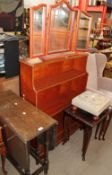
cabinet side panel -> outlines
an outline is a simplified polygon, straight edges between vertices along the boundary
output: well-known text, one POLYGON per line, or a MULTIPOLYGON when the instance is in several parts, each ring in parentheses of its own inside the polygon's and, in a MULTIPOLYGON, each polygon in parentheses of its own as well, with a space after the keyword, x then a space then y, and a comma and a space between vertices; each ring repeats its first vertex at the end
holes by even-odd
POLYGON ((28 65, 21 62, 20 65, 20 86, 21 92, 20 92, 22 97, 29 101, 30 102, 34 105, 36 105, 36 93, 34 89, 34 83, 33 78, 34 80, 32 67, 28 65))

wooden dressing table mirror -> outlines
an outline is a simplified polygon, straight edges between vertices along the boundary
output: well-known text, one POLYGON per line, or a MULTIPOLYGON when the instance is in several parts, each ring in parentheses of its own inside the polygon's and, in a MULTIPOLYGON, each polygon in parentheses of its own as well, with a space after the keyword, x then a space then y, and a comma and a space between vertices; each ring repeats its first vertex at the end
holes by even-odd
POLYGON ((45 27, 46 23, 47 7, 48 6, 44 4, 40 4, 42 5, 32 7, 30 10, 30 57, 33 58, 34 58, 40 55, 44 55, 45 53, 44 48, 44 44, 46 40, 46 35, 45 37, 46 29, 45 27))
POLYGON ((70 50, 70 43, 73 24, 72 25, 73 12, 67 5, 67 4, 64 3, 59 6, 53 6, 51 7, 49 16, 50 16, 49 26, 49 30, 48 47, 48 54, 55 52, 65 51, 70 50))
MULTIPOLYGON (((48 6, 45 4, 41 4, 30 9, 30 58, 25 59, 20 61, 20 76, 21 96, 46 113, 50 115, 57 120, 59 124, 58 126, 57 137, 59 143, 63 137, 63 110, 71 103, 71 99, 78 94, 84 91, 86 87, 87 77, 86 67, 87 57, 87 53, 83 52, 87 45, 87 39, 89 35, 91 19, 88 15, 86 20, 86 14, 83 13, 70 6, 68 2, 63 0, 54 5, 48 6), (84 43, 85 44, 81 45, 81 38, 83 34, 84 43), (80 25, 80 31, 78 29, 80 25), (81 28, 82 24, 84 26, 81 28), (84 32, 82 35, 80 34, 84 32)), ((77 124, 72 121, 73 129, 71 130, 76 130, 77 124)))

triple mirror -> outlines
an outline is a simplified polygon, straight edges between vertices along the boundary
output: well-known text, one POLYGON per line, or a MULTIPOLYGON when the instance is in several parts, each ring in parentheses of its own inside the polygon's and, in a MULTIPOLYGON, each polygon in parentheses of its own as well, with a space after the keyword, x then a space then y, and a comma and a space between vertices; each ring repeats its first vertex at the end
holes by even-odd
POLYGON ((67 1, 63 0, 55 4, 50 6, 49 10, 49 12, 46 4, 42 4, 38 6, 32 7, 30 10, 30 57, 33 58, 38 56, 67 51, 70 51, 73 46, 73 40, 77 40, 75 46, 74 51, 77 47, 79 49, 84 48, 86 47, 87 39, 89 34, 88 32, 90 27, 90 23, 89 16, 88 16, 83 13, 81 13, 77 10, 77 11, 72 8, 67 1), (75 25, 79 20, 79 26, 78 24, 79 29, 77 29, 75 25), (77 38, 73 38, 74 34, 74 32, 77 33, 77 38), (80 18, 78 21, 78 15, 80 13, 80 18))

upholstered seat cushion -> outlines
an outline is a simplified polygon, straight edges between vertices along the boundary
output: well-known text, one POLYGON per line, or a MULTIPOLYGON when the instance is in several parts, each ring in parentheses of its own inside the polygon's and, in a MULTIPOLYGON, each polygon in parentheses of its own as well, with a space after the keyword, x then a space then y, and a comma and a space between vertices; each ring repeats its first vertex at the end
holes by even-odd
POLYGON ((100 93, 89 90, 87 90, 84 92, 72 99, 72 105, 76 105, 75 106, 80 108, 96 116, 99 116, 111 103, 110 99, 108 97, 101 94, 100 93))

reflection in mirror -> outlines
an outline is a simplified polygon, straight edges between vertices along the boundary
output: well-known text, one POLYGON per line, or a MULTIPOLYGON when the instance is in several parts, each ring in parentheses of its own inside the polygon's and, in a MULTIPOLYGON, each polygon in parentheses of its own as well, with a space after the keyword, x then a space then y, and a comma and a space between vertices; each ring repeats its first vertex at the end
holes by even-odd
POLYGON ((79 24, 78 37, 77 45, 77 49, 85 49, 87 46, 87 42, 89 37, 90 25, 90 21, 91 17, 87 16, 85 13, 81 12, 79 24))
POLYGON ((70 13, 69 9, 66 8, 66 5, 65 7, 63 6, 61 7, 59 7, 52 12, 53 14, 54 12, 53 16, 52 21, 51 25, 52 23, 52 27, 56 28, 60 28, 58 27, 63 28, 69 27, 68 26, 68 22, 70 13))
POLYGON ((42 55, 44 51, 43 50, 43 35, 45 24, 45 20, 43 20, 45 17, 45 7, 40 7, 42 8, 32 9, 31 15, 32 19, 32 20, 30 36, 30 57, 35 57, 39 55, 42 55))
POLYGON ((54 52, 67 50, 69 49, 70 33, 70 29, 72 14, 72 12, 64 2, 63 4, 55 8, 52 8, 51 11, 51 22, 50 26, 49 43, 48 52, 54 52))
POLYGON ((40 10, 35 10, 34 13, 34 29, 35 33, 37 31, 42 31, 42 9, 38 9, 40 10))

